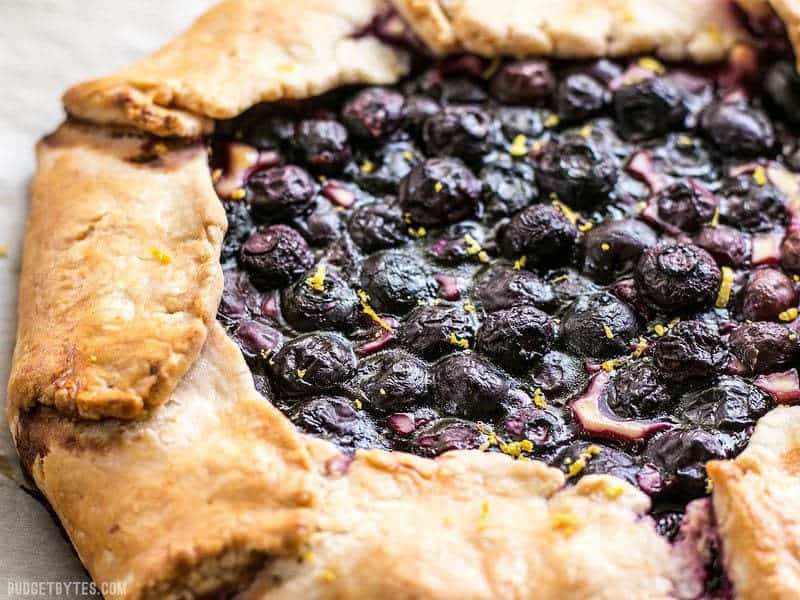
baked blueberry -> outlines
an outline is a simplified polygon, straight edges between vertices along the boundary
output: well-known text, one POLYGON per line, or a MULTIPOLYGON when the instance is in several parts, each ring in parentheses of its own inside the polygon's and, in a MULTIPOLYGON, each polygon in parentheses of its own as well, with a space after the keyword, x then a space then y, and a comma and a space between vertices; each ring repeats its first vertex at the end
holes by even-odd
POLYGON ((373 448, 380 445, 375 425, 363 411, 358 411, 349 399, 337 396, 319 396, 300 402, 291 412, 292 420, 304 431, 322 439, 327 440, 344 449, 365 448, 373 448))
POLYGON ((533 442, 535 451, 549 450, 567 443, 574 439, 577 433, 574 426, 566 422, 562 412, 552 407, 525 406, 510 413, 502 422, 502 429, 513 440, 517 441, 528 440, 533 442))
POLYGON ((794 361, 798 355, 800 348, 798 341, 798 335, 782 324, 763 321, 741 324, 730 334, 729 343, 731 352, 750 373, 766 373, 776 371, 794 361))
POLYGON ((224 281, 222 295, 218 312, 218 318, 226 323, 236 321, 247 316, 251 313, 260 314, 260 306, 263 298, 261 294, 253 285, 247 273, 233 269, 227 269, 223 271, 224 281))
POLYGON ((741 316, 744 320, 777 320, 785 310, 798 307, 798 297, 793 280, 779 269, 766 267, 752 271, 749 279, 745 285, 742 294, 741 316))
POLYGON ((521 106, 500 106, 493 112, 500 126, 503 134, 509 141, 513 140, 517 135, 522 135, 529 139, 533 139, 539 136, 544 132, 544 128, 542 114, 542 109, 537 109, 521 106))
POLYGON ((490 113, 477 106, 452 106, 445 108, 429 117, 423 127, 422 135, 427 152, 431 155, 440 156, 455 156, 471 163, 478 161, 490 151, 497 127, 495 122, 490 113))
POLYGON ((278 109, 273 109, 268 111, 260 110, 260 106, 242 115, 238 121, 243 117, 244 121, 240 130, 242 134, 242 141, 259 149, 284 149, 294 136, 295 122, 291 115, 278 109))
POLYGON ((522 305, 490 313, 484 320, 478 332, 477 349, 491 357, 498 364, 511 371, 525 371, 541 359, 544 354, 548 352, 554 341, 556 333, 555 323, 550 316, 535 307, 522 305))
POLYGON ((736 177, 729 178, 724 181, 720 191, 721 200, 720 207, 720 217, 726 224, 751 232, 767 231, 784 224, 786 220, 786 201, 784 196, 778 189, 768 182, 757 182, 753 176, 741 175, 736 177))
POLYGON ((787 271, 796 272, 800 271, 800 230, 790 230, 786 235, 781 244, 780 251, 780 258, 781 264, 787 271))
POLYGON ((627 353, 630 344, 637 334, 639 329, 638 318, 631 307, 608 292, 601 292, 577 298, 564 314, 561 320, 561 336, 567 348, 580 356, 604 358, 627 353))
POLYGON ((533 388, 539 388, 543 393, 547 402, 551 404, 562 405, 584 391, 588 381, 588 374, 581 359, 573 355, 557 351, 552 351, 544 355, 539 365, 532 372, 533 388))
POLYGON ((341 387, 354 373, 357 365, 357 360, 349 342, 339 335, 332 333, 313 333, 300 336, 286 342, 269 362, 272 382, 281 393, 291 396, 318 394, 341 387))
POLYGON ((480 172, 479 176, 483 186, 482 197, 488 216, 495 219, 508 217, 530 205, 538 194, 533 167, 525 162, 517 161, 498 161, 483 168, 480 172))
POLYGON ((363 262, 361 274, 361 287, 368 295, 371 306, 377 311, 403 315, 417 305, 430 299, 434 294, 434 287, 432 278, 427 270, 415 256, 397 251, 384 251, 370 256, 363 262))
POLYGON ((632 271, 644 249, 656 245, 658 238, 653 229, 641 221, 633 219, 605 221, 595 226, 584 235, 583 241, 585 258, 583 272, 599 283, 609 283, 619 276, 632 271))
POLYGON ((388 350, 374 355, 360 361, 353 382, 355 396, 361 399, 365 406, 376 412, 383 413, 399 411, 424 399, 428 392, 428 369, 425 362, 405 352, 398 350, 388 350))
POLYGON ((351 169, 354 179, 360 187, 374 194, 395 194, 403 178, 409 173, 412 167, 424 158, 416 147, 408 141, 400 140, 387 142, 369 154, 369 158, 365 159, 358 165, 353 165, 351 169))
POLYGON ((569 121, 576 121, 585 119, 598 113, 608 104, 610 97, 608 90, 595 78, 583 73, 576 73, 567 76, 559 83, 556 95, 556 105, 559 116, 563 119, 569 121))
POLYGON ((305 240, 296 230, 284 225, 274 225, 255 231, 243 244, 239 257, 240 264, 250 273, 252 282, 265 289, 277 288, 296 281, 314 262, 314 256, 305 240))
POLYGON ((766 154, 770 152, 775 143, 774 129, 770 120, 765 112, 743 102, 722 100, 715 103, 706 109, 702 115, 701 124, 703 131, 715 144, 722 153, 728 156, 747 157, 766 154))
POLYGON ((623 479, 634 485, 637 483, 637 477, 640 467, 632 456, 626 452, 603 445, 584 441, 576 441, 564 447, 555 455, 551 461, 552 466, 559 468, 567 474, 570 481, 576 481, 585 475, 598 474, 607 474, 623 479))
POLYGON ((404 96, 395 90, 379 87, 370 87, 360 91, 345 104, 342 110, 342 119, 354 136, 374 140, 384 138, 398 128, 404 118, 404 96))
POLYGON ((689 178, 686 182, 675 182, 656 193, 655 200, 659 217, 664 221, 678 228, 688 232, 695 232, 704 224, 711 220, 718 206, 718 202, 715 196, 697 182, 689 178))
POLYGON ((429 458, 433 458, 448 451, 477 449, 488 439, 473 422, 455 418, 443 418, 434 421, 415 432, 413 436, 407 443, 408 449, 418 455, 429 458))
POLYGON ((284 337, 274 323, 262 318, 242 319, 230 333, 248 359, 260 359, 273 353, 279 349, 283 343, 284 337))
POLYGON ((648 359, 641 359, 626 363, 615 372, 610 384, 606 389, 606 401, 610 409, 620 417, 637 419, 653 417, 667 413, 674 403, 673 399, 663 382, 652 360, 648 359))
POLYGON ((529 271, 499 265, 495 265, 487 269, 478 276, 475 288, 475 296, 485 310, 489 312, 527 304, 546 309, 553 307, 555 298, 552 287, 542 279, 529 271))
POLYGON ((440 304, 438 305, 423 305, 413 310, 401 327, 398 337, 401 343, 411 351, 429 359, 434 359, 456 351, 473 348, 475 344, 474 340, 478 324, 474 314, 464 310, 462 306, 440 304))
POLYGON ((671 130, 682 128, 688 113, 684 92, 668 79, 657 77, 650 77, 634 83, 620 87, 613 93, 613 107, 620 133, 627 139, 639 140, 653 137, 667 133, 671 130))
POLYGON ((405 121, 414 134, 421 134, 422 128, 426 120, 431 116, 439 111, 441 107, 434 99, 423 95, 411 95, 406 97, 405 102, 405 121))
POLYGON ((781 116, 796 124, 800 123, 800 117, 797 113, 796 107, 800 104, 800 79, 793 64, 789 61, 777 61, 767 69, 763 82, 765 92, 770 104, 780 112, 781 116))
POLYGON ((525 257, 527 265, 534 267, 557 267, 567 264, 572 259, 579 232, 577 228, 560 210, 548 205, 534 205, 516 214, 502 230, 500 236, 500 249, 507 258, 515 260, 525 257))
POLYGON ((389 204, 381 201, 376 201, 360 207, 353 212, 348 224, 348 232, 355 243, 365 252, 372 252, 390 248, 403 244, 408 238, 408 225, 404 222, 400 208, 393 204, 389 204))
POLYGON ((571 135, 550 142, 544 147, 536 162, 536 173, 539 184, 543 190, 554 193, 563 201, 572 206, 583 208, 592 208, 607 201, 619 177, 619 170, 613 157, 592 140, 579 135, 571 135))
POLYGON ((740 431, 754 426, 757 419, 765 413, 772 405, 770 397, 757 387, 738 377, 723 376, 707 388, 685 394, 680 400, 676 409, 677 416, 691 425, 713 430, 728 431, 740 431))
POLYGON ((715 183, 719 175, 719 168, 717 164, 715 152, 702 138, 685 133, 671 133, 663 139, 647 144, 646 148, 650 154, 653 165, 656 171, 673 178, 680 179, 691 177, 710 185, 715 183))
POLYGON ((253 220, 249 203, 241 201, 224 201, 223 204, 226 214, 228 226, 221 250, 221 263, 225 265, 237 256, 239 252, 241 244, 249 237, 255 227, 253 220))
POLYGON ((470 353, 458 353, 446 357, 435 364, 432 368, 434 391, 438 406, 445 415, 467 418, 478 419, 501 415, 516 404, 522 404, 526 395, 518 389, 511 378, 488 361, 470 353))
POLYGON ((350 158, 351 154, 347 129, 338 121, 331 119, 308 119, 300 122, 297 128, 294 141, 294 147, 307 164, 318 171, 325 173, 330 173, 342 168, 350 158))
POLYGON ((546 60, 532 59, 531 60, 515 61, 502 66, 494 76, 491 82, 491 91, 494 97, 503 103, 525 105, 540 103, 549 98, 555 88, 555 79, 546 60))
POLYGON ((734 455, 740 448, 738 438, 698 428, 676 428, 657 435, 649 440, 643 457, 661 473, 661 480, 658 491, 691 498, 703 495, 707 487, 705 463, 710 460, 721 460, 734 455))
POLYGON ((398 197, 402 209, 414 223, 425 225, 437 225, 457 222, 477 215, 480 201, 481 183, 460 160, 447 158, 433 158, 416 165, 400 183, 398 197))
POLYGON ((440 235, 432 238, 431 243, 427 247, 427 252, 435 261, 448 265, 457 265, 469 261, 481 260, 478 257, 480 250, 476 251, 476 247, 481 248, 486 238, 486 231, 480 224, 472 221, 462 221, 444 229, 440 235))
POLYGON ((314 270, 307 271, 304 277, 283 291, 281 304, 284 318, 291 326, 300 331, 312 331, 318 329, 341 329, 348 330, 354 326, 359 305, 359 300, 354 290, 346 283, 337 270, 329 266, 321 265, 314 270))
POLYGON ((652 348, 652 355, 655 365, 660 369, 662 376, 673 381, 685 381, 712 376, 720 372, 728 364, 729 356, 726 345, 714 326, 698 320, 680 321, 665 335, 656 339, 652 348))
POLYGON ((700 247, 690 244, 676 243, 678 244, 660 244, 646 249, 639 259, 635 272, 635 278, 637 289, 644 298, 663 310, 680 311, 691 309, 701 309, 711 306, 717 295, 721 280, 721 271, 711 255, 700 247))
POLYGON ((316 192, 316 186, 313 180, 305 170, 295 165, 284 165, 258 171, 249 177, 246 184, 248 198, 252 206, 253 214, 260 222, 273 222, 301 215, 310 208, 316 192))
POLYGON ((703 227, 693 240, 694 244, 707 251, 720 266, 738 267, 744 264, 749 260, 752 250, 750 237, 738 230, 724 225, 708 226, 703 227))

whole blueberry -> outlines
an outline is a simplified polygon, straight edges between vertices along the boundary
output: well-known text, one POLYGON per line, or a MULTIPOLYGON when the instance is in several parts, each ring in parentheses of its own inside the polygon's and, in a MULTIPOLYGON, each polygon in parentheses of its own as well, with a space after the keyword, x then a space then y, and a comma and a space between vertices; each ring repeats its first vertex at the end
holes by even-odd
POLYGON ((314 256, 305 240, 296 230, 284 225, 274 225, 255 231, 243 244, 238 261, 250 274, 253 282, 260 287, 270 289, 281 287, 297 280, 314 262, 314 256))
POLYGON ((482 245, 486 239, 486 231, 482 225, 473 221, 463 221, 446 227, 438 236, 431 236, 431 241, 427 248, 427 253, 437 261, 449 265, 455 265, 475 261, 474 242, 482 245))
POLYGON ((339 237, 342 227, 342 221, 340 217, 340 212, 332 203, 322 196, 318 196, 314 201, 310 212, 300 217, 291 220, 292 226, 296 228, 311 245, 320 246, 333 241, 339 237))
POLYGON ((424 398, 428 391, 428 369, 425 362, 405 352, 397 350, 388 350, 374 355, 360 361, 353 382, 357 395, 369 409, 382 413, 397 411, 415 403, 424 398))
POLYGON ((471 163, 479 160, 490 151, 496 127, 496 123, 490 114, 479 106, 459 106, 446 108, 429 117, 424 125, 422 134, 426 149, 429 154, 437 156, 455 156, 471 163))
POLYGON ((408 450, 418 455, 429 458, 433 458, 448 451, 477 449, 488 439, 473 422, 455 418, 443 418, 434 421, 415 432, 413 436, 407 443, 408 450))
POLYGON ((752 271, 749 279, 744 286, 741 309, 742 318, 748 320, 776 320, 781 313, 791 308, 797 307, 798 299, 793 280, 779 269, 766 267, 752 271))
POLYGON ((231 337, 236 341, 247 359, 260 359, 264 356, 277 351, 283 343, 284 337, 271 321, 259 318, 241 320, 231 332, 231 337))
POLYGON ((316 186, 310 175, 303 169, 295 165, 284 165, 258 171, 249 177, 246 184, 249 199, 251 203, 254 216, 263 222, 272 222, 298 216, 306 212, 310 207, 316 192, 316 186))
POLYGON ((538 450, 555 448, 572 440, 576 434, 575 428, 565 421, 562 411, 552 407, 541 408, 533 405, 520 408, 509 414, 502 422, 502 427, 511 439, 516 441, 527 440, 533 442, 534 448, 538 450))
POLYGON ((493 219, 508 217, 530 205, 538 193, 535 182, 535 176, 533 168, 528 163, 517 161, 499 162, 484 167, 480 172, 479 177, 483 184, 483 190, 482 195, 487 214, 493 219))
POLYGON ((704 132, 716 145, 722 153, 728 156, 749 157, 766 154, 770 152, 775 143, 774 129, 770 120, 765 112, 742 102, 719 101, 705 110, 702 116, 701 125, 704 132))
POLYGON ((793 64, 786 59, 772 64, 767 70, 763 83, 766 95, 772 106, 776 108, 782 116, 795 124, 800 123, 800 117, 796 109, 800 102, 800 79, 793 64))
POLYGON ((357 364, 357 360, 349 342, 344 338, 334 333, 315 333, 303 335, 286 342, 270 361, 270 369, 273 383, 281 393, 292 396, 308 394, 318 394, 341 386, 354 374, 357 364))
POLYGON ((517 135, 522 135, 529 139, 533 139, 541 135, 544 131, 544 127, 542 115, 542 109, 537 109, 521 106, 507 106, 503 105, 495 109, 494 113, 495 117, 500 125, 503 135, 509 140, 513 140, 517 135))
POLYGON ((717 226, 704 226, 693 240, 694 244, 707 251, 720 266, 728 266, 735 267, 743 265, 749 260, 751 253, 751 240, 747 235, 736 229, 722 225, 717 226))
POLYGON ((691 320, 679 322, 665 335, 656 339, 652 349, 653 361, 664 377, 676 381, 685 381, 712 376, 720 372, 728 364, 729 354, 725 343, 714 327, 702 321, 691 320))
POLYGON ((625 219, 614 221, 605 221, 595 226, 585 234, 583 240, 585 251, 584 273, 600 283, 609 283, 619 276, 632 271, 643 250, 656 244, 658 239, 654 230, 641 221, 634 219, 625 219))
POLYGON ((583 208, 592 208, 601 203, 606 202, 619 177, 619 170, 613 157, 590 139, 576 135, 565 137, 558 141, 550 141, 542 151, 536 163, 536 173, 539 184, 544 190, 555 193, 559 199, 572 206, 583 208))
POLYGON ((604 445, 582 441, 576 441, 562 448, 550 461, 553 467, 559 468, 567 474, 575 471, 572 466, 578 460, 584 457, 585 466, 574 475, 570 475, 571 481, 576 480, 586 475, 597 474, 604 474, 614 476, 627 481, 632 484, 636 485, 637 477, 640 468, 635 459, 628 453, 604 445))
POLYGON ((370 87, 360 91, 345 104, 342 110, 342 119, 355 136, 372 140, 383 138, 399 127, 404 118, 404 96, 398 92, 387 88, 377 87, 370 87))
POLYGON ((523 305, 490 313, 484 320, 478 332, 477 349, 486 354, 506 369, 514 371, 524 371, 540 360, 553 344, 556 333, 555 323, 550 316, 535 307, 523 305))
POLYGON ((584 391, 588 381, 588 375, 582 360, 572 355, 557 351, 551 351, 544 355, 538 367, 532 372, 533 382, 533 387, 541 390, 550 404, 562 405, 584 391))
POLYGON ((435 394, 438 405, 445 415, 468 418, 486 418, 506 412, 509 406, 521 401, 521 393, 516 388, 512 379, 489 362, 475 355, 467 353, 458 353, 446 357, 435 364, 432 369, 435 394))
POLYGON ((484 309, 489 312, 528 304, 545 309, 553 307, 555 298, 552 287, 538 276, 529 271, 515 269, 500 265, 496 265, 489 268, 480 275, 476 281, 475 294, 484 309))
POLYGON ((740 324, 730 335, 729 340, 730 349, 732 353, 750 373, 766 373, 775 371, 792 363, 796 358, 800 349, 797 335, 781 324, 765 321, 740 324))
POLYGON ((441 305, 424 305, 413 310, 401 327, 399 334, 399 338, 402 344, 411 351, 429 359, 434 359, 463 348, 463 346, 474 347, 474 339, 478 324, 474 313, 466 312, 461 306, 439 304, 441 305))
POLYGON ((535 59, 506 63, 494 76, 490 85, 493 96, 501 102, 508 104, 515 104, 526 105, 539 103, 547 99, 553 91, 555 86, 555 81, 547 61, 535 59))
POLYGON ((363 448, 371 448, 380 446, 377 432, 374 425, 364 412, 356 410, 352 401, 346 398, 337 396, 318 396, 299 403, 290 413, 293 422, 297 424, 302 430, 319 438, 327 440, 344 449, 363 448))
POLYGON ((407 231, 408 226, 403 220, 402 211, 395 205, 378 201, 361 206, 354 211, 348 223, 348 230, 353 241, 365 252, 372 252, 401 245, 408 239, 407 231))
POLYGON ((613 95, 613 107, 620 132, 626 139, 639 140, 653 137, 667 133, 673 129, 681 127, 688 114, 688 110, 682 90, 669 80, 658 77, 652 77, 618 88, 613 95))
POLYGON ((563 315, 561 322, 561 335, 568 349, 581 356, 603 358, 627 353, 631 341, 636 335, 639 329, 638 318, 631 307, 608 292, 600 292, 577 298, 563 315))
POLYGON ((377 311, 403 315, 416 306, 432 297, 434 290, 432 279, 423 264, 412 255, 397 251, 384 251, 370 256, 363 262, 361 274, 361 286, 369 296, 371 306, 377 311))
POLYGON ((641 359, 626 363, 615 372, 611 385, 607 387, 606 402, 613 412, 623 418, 650 418, 666 412, 674 403, 671 395, 659 376, 658 371, 652 361, 648 359, 641 359))
POLYGON ((405 122, 414 134, 420 134, 426 120, 441 109, 440 105, 433 99, 427 96, 421 95, 411 95, 405 98, 405 122))
POLYGON ((781 244, 780 253, 781 264, 787 271, 796 272, 800 271, 800 230, 789 230, 781 244))
POLYGON ((725 179, 721 188, 720 218, 726 223, 734 227, 752 232, 767 231, 784 224, 787 216, 786 201, 785 197, 776 187, 769 183, 758 184, 753 177, 745 175, 725 179))
POLYGON ((566 264, 572 259, 578 234, 577 228, 560 210, 548 205, 535 205, 517 213, 501 231, 500 248, 504 256, 516 260, 525 255, 528 266, 535 267, 556 267, 566 264))
POLYGON ((609 93, 605 87, 596 79, 586 74, 576 73, 566 77, 560 82, 556 94, 556 105, 559 116, 564 120, 573 121, 582 120, 594 115, 602 110, 610 100, 609 93))
POLYGON ((710 254, 698 246, 678 243, 679 244, 660 244, 646 249, 642 254, 637 264, 635 275, 637 289, 645 299, 665 310, 680 310, 705 308, 713 304, 719 290, 721 279, 721 273, 716 263, 710 254))
POLYGON ((685 182, 676 182, 662 189, 656 194, 655 199, 659 217, 666 222, 688 232, 695 232, 704 224, 711 220, 718 205, 716 197, 694 180, 690 179, 685 182))
POLYGON ((299 153, 309 165, 320 172, 331 173, 343 167, 350 158, 351 154, 347 129, 338 121, 331 119, 307 119, 300 122, 297 128, 294 141, 295 147, 299 153))
POLYGON ((481 183, 462 162, 456 159, 434 158, 415 165, 404 179, 400 182, 398 197, 402 210, 407 213, 413 222, 423 225, 437 225, 457 222, 471 217, 478 213, 481 190, 481 183))
POLYGON ((309 281, 316 273, 309 270, 305 276, 283 291, 281 304, 284 317, 291 326, 300 331, 312 331, 318 329, 349 329, 354 326, 359 305, 359 301, 355 293, 336 270, 331 267, 327 267, 322 281, 318 286, 309 281))
POLYGON ((352 168, 353 178, 360 187, 375 195, 395 194, 401 181, 410 171, 412 167, 422 161, 423 157, 417 148, 410 142, 402 140, 388 142, 370 152, 369 162, 364 162, 358 167, 352 168), (363 167, 370 164, 369 168, 363 167))
POLYGON ((228 263, 238 255, 241 245, 250 235, 255 227, 253 220, 249 203, 241 201, 223 201, 227 219, 228 227, 222 244, 220 261, 224 265, 228 263))
POLYGON ((719 169, 716 158, 716 153, 702 138, 683 133, 671 133, 662 140, 653 141, 646 146, 651 158, 654 167, 657 172, 679 179, 691 177, 710 184, 718 179, 719 169))
POLYGON ((731 432, 744 430, 754 426, 758 418, 764 414, 773 405, 770 397, 757 387, 738 377, 723 376, 707 388, 685 394, 680 400, 675 412, 679 418, 695 426, 731 432))

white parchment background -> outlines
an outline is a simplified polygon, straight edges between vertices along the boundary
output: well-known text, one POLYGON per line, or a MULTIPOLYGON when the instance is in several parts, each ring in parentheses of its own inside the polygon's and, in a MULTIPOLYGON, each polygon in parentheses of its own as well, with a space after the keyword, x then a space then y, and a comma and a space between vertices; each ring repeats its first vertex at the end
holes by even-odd
MULTIPOLYGON (((153 50, 186 26, 209 4, 211 0, 0 0, 0 244, 8 249, 8 258, 0 258, 0 399, 4 402, 15 329, 16 292, 27 200, 27 187, 35 165, 33 147, 38 138, 54 129, 64 117, 59 97, 71 83, 105 74, 153 50)), ((83 593, 54 593, 33 595, 24 591, 19 582, 48 582, 85 581, 86 577, 78 559, 46 510, 20 488, 18 482, 3 474, 10 470, 17 479, 19 474, 4 420, 0 418, 0 598, 87 598, 83 593)))

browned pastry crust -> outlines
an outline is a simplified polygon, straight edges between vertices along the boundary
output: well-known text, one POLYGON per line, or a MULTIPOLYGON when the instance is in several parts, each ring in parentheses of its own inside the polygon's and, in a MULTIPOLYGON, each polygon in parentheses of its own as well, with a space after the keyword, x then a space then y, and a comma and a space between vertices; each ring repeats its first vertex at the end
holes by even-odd
MULTIPOLYGON (((369 36, 356 35, 391 5, 383 0, 333 1, 225 0, 158 53, 113 76, 74 87, 64 96, 68 113, 95 125, 67 124, 41 143, 22 273, 19 333, 9 389, 8 418, 23 462, 61 519, 83 561, 97 582, 124 582, 121 598, 213 598, 237 589, 247 598, 667 598, 679 596, 677 568, 669 547, 643 516, 650 500, 628 484, 609 476, 588 476, 567 490, 560 472, 541 463, 473 452, 450 453, 435 461, 379 451, 359 452, 350 464, 330 444, 298 434, 289 421, 257 393, 240 352, 213 319, 222 284, 218 256, 226 219, 212 188, 203 146, 190 140, 212 128, 213 119, 234 116, 259 101, 306 97, 345 83, 393 82, 406 71, 409 57, 369 36), (155 135, 190 138, 161 144, 141 134, 116 132, 97 125, 132 126, 155 135)), ((727 2, 567 1, 554 12, 550 2, 397 0, 396 7, 433 51, 583 56, 653 51, 670 58, 715 59, 746 37, 729 18, 727 2)), ((740 597, 786 597, 800 586, 800 568, 792 505, 800 412, 780 408, 763 420, 750 448, 739 460, 710 466, 729 567, 740 597)), ((789 0, 771 1, 795 37, 797 5, 789 0)), ((768 8, 765 0, 741 3, 755 14, 768 8)))

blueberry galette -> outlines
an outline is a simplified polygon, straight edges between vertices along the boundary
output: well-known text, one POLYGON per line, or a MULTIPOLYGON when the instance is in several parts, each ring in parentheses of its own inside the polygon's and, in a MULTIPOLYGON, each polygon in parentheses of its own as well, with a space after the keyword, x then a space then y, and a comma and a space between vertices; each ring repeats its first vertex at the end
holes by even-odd
POLYGON ((54 508, 84 563, 97 582, 123 582, 121 598, 651 599, 796 598, 800 593, 800 444, 800 320, 800 83, 790 42, 800 35, 800 6, 793 0, 592 1, 476 0, 224 0, 162 50, 113 76, 77 85, 63 97, 69 120, 40 143, 21 282, 19 330, 9 391, 8 417, 23 464, 54 508))

